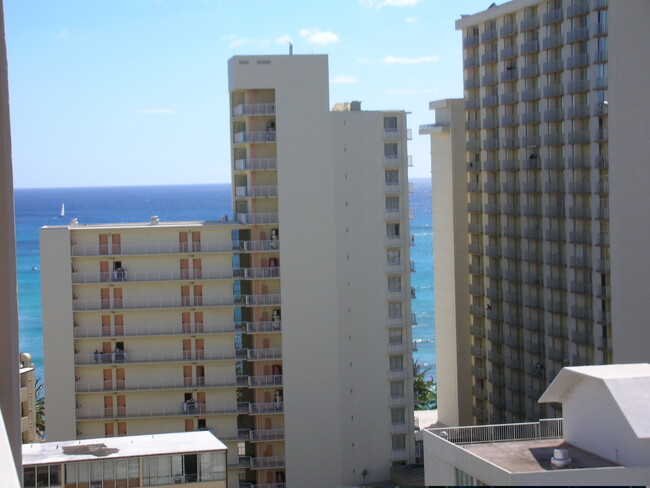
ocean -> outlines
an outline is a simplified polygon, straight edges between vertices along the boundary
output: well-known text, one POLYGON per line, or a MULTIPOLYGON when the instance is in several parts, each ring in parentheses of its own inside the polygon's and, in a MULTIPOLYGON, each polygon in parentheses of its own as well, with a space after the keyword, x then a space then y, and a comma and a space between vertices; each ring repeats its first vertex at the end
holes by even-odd
MULTIPOLYGON (((231 215, 231 184, 207 184, 200 185, 89 188, 15 189, 15 204, 20 342, 20 351, 30 353, 35 363, 37 377, 43 378, 43 365, 39 230, 42 226, 68 224, 71 218, 77 218, 80 223, 103 223, 148 222, 151 216, 156 215, 163 221, 218 220, 224 214, 231 215), (60 217, 61 205, 65 204, 65 217, 60 217)), ((433 310, 433 284, 431 210, 431 185, 429 179, 415 179, 413 183, 414 190, 410 197, 410 206, 414 211, 414 218, 411 222, 411 233, 415 238, 415 246, 411 247, 411 257, 417 271, 410 276, 418 298, 413 301, 413 310, 417 318, 417 325, 413 327, 413 338, 417 348, 412 357, 431 369, 428 375, 435 377, 435 352, 433 310)))

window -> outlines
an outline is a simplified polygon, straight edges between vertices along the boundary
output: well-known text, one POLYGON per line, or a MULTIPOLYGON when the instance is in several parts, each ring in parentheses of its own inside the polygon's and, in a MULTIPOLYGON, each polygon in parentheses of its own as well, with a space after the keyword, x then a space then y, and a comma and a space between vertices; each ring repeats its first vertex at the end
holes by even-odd
POLYGON ((385 173, 385 183, 389 185, 392 184, 397 185, 399 182, 399 174, 398 170, 386 170, 385 173))
POLYGON ((395 449, 405 449, 406 447, 406 442, 405 435, 395 435, 397 436, 392 436, 392 448, 395 449))
POLYGON ((389 332, 389 343, 392 344, 401 344, 403 341, 403 334, 401 329, 390 329, 389 332))
POLYGON ((390 385, 390 391, 391 397, 403 397, 404 395, 404 383, 402 382, 391 382, 390 385))
POLYGON ((403 369, 403 356, 390 356, 390 369, 393 370, 398 371, 402 371, 403 369))
POLYGON ((397 130, 397 117, 395 116, 386 116, 388 117, 384 117, 384 129, 385 131, 389 131, 396 132, 397 130))
POLYGON ((390 302, 388 305, 389 318, 394 318, 392 319, 401 318, 402 316, 402 306, 401 302, 390 302))
POLYGON ((388 143, 384 145, 385 151, 385 157, 388 159, 396 159, 398 155, 398 150, 397 143, 388 143))
POLYGON ((399 276, 392 276, 388 277, 388 289, 392 291, 400 291, 401 289, 401 277, 399 276))
POLYGON ((394 424, 403 424, 405 421, 405 410, 402 408, 398 408, 394 409, 391 409, 391 422, 394 424))
POLYGON ((388 250, 387 253, 387 263, 389 264, 398 265, 401 263, 400 258, 400 251, 401 250, 398 249, 394 250, 388 250))
POLYGON ((386 233, 387 237, 391 238, 394 237, 396 238, 400 236, 400 224, 398 223, 390 223, 385 225, 387 230, 386 233))
POLYGON ((386 197, 386 210, 393 211, 398 211, 399 209, 399 197, 396 197, 392 196, 390 197, 386 197))

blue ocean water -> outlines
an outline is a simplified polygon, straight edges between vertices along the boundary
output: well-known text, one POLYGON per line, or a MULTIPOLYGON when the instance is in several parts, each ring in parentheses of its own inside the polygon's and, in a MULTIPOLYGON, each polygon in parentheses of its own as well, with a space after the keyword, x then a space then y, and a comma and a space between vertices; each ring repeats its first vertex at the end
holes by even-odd
MULTIPOLYGON (((163 221, 218 220, 224 214, 232 215, 231 206, 231 184, 208 184, 202 185, 52 189, 15 189, 15 203, 20 341, 20 350, 31 354, 35 363, 37 376, 42 378, 43 357, 39 238, 39 230, 42 226, 67 224, 72 217, 77 218, 80 223, 104 223, 147 222, 151 216, 156 215, 163 221), (60 218, 61 204, 65 204, 66 217, 60 218)), ((413 327, 413 338, 418 347, 413 357, 431 368, 431 375, 435 377, 435 352, 433 324, 433 287, 431 213, 431 187, 429 179, 414 180, 414 192, 410 197, 410 207, 414 209, 415 220, 411 221, 411 232, 415 237, 415 246, 411 247, 412 258, 415 262, 416 272, 412 274, 412 285, 416 290, 417 299, 413 303, 413 310, 417 317, 418 325, 413 327)))

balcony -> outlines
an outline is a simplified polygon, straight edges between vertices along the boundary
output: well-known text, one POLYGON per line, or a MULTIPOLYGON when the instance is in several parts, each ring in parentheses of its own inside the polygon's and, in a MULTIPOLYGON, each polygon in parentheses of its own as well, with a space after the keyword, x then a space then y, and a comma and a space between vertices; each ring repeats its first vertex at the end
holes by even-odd
POLYGON ((482 99, 482 106, 485 107, 493 107, 498 105, 498 96, 494 95, 495 96, 487 96, 482 99))
MULTIPOLYGON (((538 262, 542 260, 542 255, 540 250, 534 249, 524 249, 522 257, 524 261, 531 262, 538 262)), ((524 276, 524 283, 532 285, 541 285, 541 278, 536 274, 528 274, 524 276)), ((535 228, 535 234, 537 234, 537 230, 535 228)))
POLYGON ((518 148, 519 146, 519 141, 517 137, 504 137, 502 143, 502 147, 508 149, 518 148))
MULTIPOLYGON (((594 344, 593 337, 590 333, 578 331, 573 331, 571 335, 572 341, 581 344, 589 346, 593 346, 594 344)), ((591 311, 589 310, 589 316, 591 311)), ((579 318, 584 318, 582 317, 576 317, 579 318)), ((583 311, 586 312, 586 310, 583 311)), ((583 317, 586 318, 588 317, 583 317)))
POLYGON ((252 116, 262 116, 275 115, 275 103, 256 103, 254 104, 244 104, 236 105, 233 109, 233 117, 252 116))
POLYGON ((485 229, 485 234, 495 236, 499 236, 500 234, 500 229, 498 225, 496 224, 486 224, 485 229))
POLYGON ((404 343, 402 342, 397 342, 393 343, 389 343, 388 348, 388 353, 391 354, 404 354, 406 351, 406 347, 404 343))
POLYGON ((463 62, 463 67, 466 68, 478 67, 480 64, 480 60, 479 56, 471 56, 466 58, 465 58, 463 62))
POLYGON ((567 43, 572 43, 581 41, 585 41, 589 38, 588 27, 581 27, 570 30, 567 34, 567 43))
POLYGON ((282 359, 282 348, 259 348, 257 349, 247 349, 246 352, 247 360, 251 361, 282 359))
POLYGON ((561 348, 551 348, 547 349, 547 356, 552 360, 558 362, 567 363, 569 362, 568 358, 568 354, 566 353, 565 349, 560 347, 561 348))
POLYGON ((501 27, 499 33, 500 33, 500 37, 505 37, 512 36, 517 34, 517 26, 514 22, 510 24, 506 24, 501 27))
POLYGON ((593 0, 593 9, 597 10, 604 9, 608 8, 609 0, 593 0))
MULTIPOLYGON (((502 94, 501 99, 502 104, 514 104, 518 102, 518 93, 513 91, 514 92, 509 92, 502 94)), ((502 75, 505 73, 511 73, 511 71, 507 71, 507 72, 502 73, 502 75)))
POLYGON ((470 192, 480 192, 481 190, 481 185, 479 182, 473 181, 474 182, 469 182, 467 185, 467 191, 470 192))
POLYGON ((568 112, 568 118, 573 119, 584 118, 589 117, 590 113, 590 109, 588 105, 582 105, 578 106, 569 107, 568 112))
POLYGON ((608 77, 597 77, 594 83, 594 90, 602 90, 607 89, 608 85, 608 77))
POLYGON ((535 40, 536 41, 532 41, 524 42, 521 46, 520 51, 522 56, 538 52, 539 50, 539 42, 535 40))
POLYGON ((205 377, 189 378, 162 378, 142 377, 135 379, 111 380, 97 380, 75 381, 75 391, 78 393, 90 393, 119 390, 120 391, 155 391, 194 388, 208 389, 213 388, 236 388, 248 385, 247 377, 241 376, 239 377, 210 377, 206 379, 205 377))
POLYGON ((573 4, 569 5, 567 8, 567 17, 569 18, 574 16, 581 15, 585 14, 589 12, 589 0, 575 0, 573 4))
POLYGON ((534 342, 530 341, 526 341, 524 345, 524 350, 529 353, 532 354, 539 355, 543 353, 544 347, 543 348, 543 343, 534 342))
POLYGON ((548 277, 546 281, 547 288, 554 290, 560 290, 565 291, 566 289, 566 285, 564 279, 560 278, 548 277))
POLYGON ((596 271, 602 273, 607 273, 611 272, 610 264, 610 260, 599 260, 596 267, 596 271))
POLYGON ((555 146, 564 144, 564 134, 562 133, 552 133, 544 135, 544 144, 550 146, 555 146))
POLYGON ((608 33, 608 26, 606 22, 599 22, 594 25, 594 36, 606 36, 608 33))
MULTIPOLYGON (((570 287, 570 291, 577 294, 592 295, 592 284, 590 283, 579 281, 572 281, 570 287)), ((576 318, 585 319, 591 320, 591 309, 588 309, 588 312, 582 313, 582 311, 587 310, 580 307, 572 307, 572 311, 571 316, 576 318)))
POLYGON ((522 325, 521 315, 511 314, 507 314, 506 313, 504 322, 509 325, 518 327, 522 325))
POLYGON ((609 220, 609 209, 607 208, 598 208, 597 211, 596 219, 599 220, 609 220))
POLYGON ((548 98, 551 97, 556 97, 563 96, 564 91, 562 83, 554 83, 548 85, 544 87, 543 92, 544 97, 548 98))
POLYGON ((603 324, 611 324, 611 312, 606 312, 600 311, 598 314, 598 323, 603 324))
POLYGON ((277 429, 272 429, 250 430, 250 442, 268 442, 279 441, 284 440, 285 437, 284 428, 275 428, 277 429))
MULTIPOLYGON (((587 219, 587 220, 591 218, 591 209, 588 207, 569 207, 569 217, 575 219, 587 219)), ((582 193, 580 192, 571 192, 574 193, 582 193)))
POLYGON ((268 295, 244 295, 236 297, 231 296, 209 297, 194 297, 194 301, 187 297, 174 296, 162 297, 145 297, 105 300, 99 299, 73 300, 73 311, 123 310, 152 309, 180 308, 189 307, 200 308, 223 307, 231 307, 239 303, 250 304, 257 304, 258 301, 270 304, 280 304, 280 294, 270 294, 268 295))
POLYGON ((182 402, 174 402, 172 403, 158 403, 149 405, 121 406, 116 408, 92 407, 82 407, 76 409, 76 417, 77 421, 84 420, 93 420, 119 418, 147 418, 181 416, 194 415, 235 415, 248 412, 248 403, 236 403, 220 402, 189 404, 182 402))
MULTIPOLYGON (((564 62, 560 59, 553 59, 549 61, 546 61, 542 66, 542 70, 545 73, 553 73, 564 70, 564 62)), ((545 90, 544 95, 545 97, 550 95, 546 95, 546 91, 545 90)), ((560 96, 558 95, 552 95, 555 96, 560 96)))
POLYGON ((473 375, 480 378, 486 378, 486 376, 485 369, 480 367, 474 366, 473 365, 471 369, 472 375, 473 375))
MULTIPOLYGON (((591 194, 591 186, 589 181, 580 181, 578 182, 569 182, 569 192, 575 194, 591 194)), ((585 217, 578 217, 581 218, 587 218, 585 217)))
POLYGON ((485 313, 485 310, 480 306, 479 306, 474 305, 470 306, 470 314, 476 316, 483 317, 485 313))
POLYGON ((499 311, 495 310, 487 310, 486 312, 486 316, 490 321, 495 322, 501 321, 501 314, 499 311))
POLYGON ((548 158, 544 159, 544 169, 551 170, 560 170, 564 169, 564 162, 563 158, 559 157, 560 158, 548 158))
POLYGON ((385 209, 385 213, 384 216, 385 220, 391 220, 389 221, 398 220, 402 220, 402 217, 403 218, 401 209, 397 208, 387 208, 389 209, 385 209))
POLYGON ((540 229, 536 227, 526 227, 523 231, 523 237, 527 239, 538 240, 542 238, 542 234, 541 229, 540 229))
POLYGON ((564 182, 562 181, 550 181, 546 183, 545 184, 545 192, 548 193, 564 193, 564 182))
POLYGON ((267 225, 277 225, 279 222, 278 213, 237 213, 235 216, 235 220, 239 223, 244 224, 267 225))
POLYGON ((197 350, 193 351, 187 350, 157 351, 144 352, 130 351, 119 351, 107 352, 95 354, 91 353, 85 354, 75 354, 75 365, 79 366, 100 364, 149 364, 192 361, 236 361, 239 357, 237 353, 234 349, 224 350, 225 351, 203 350, 197 350))
POLYGON ((519 215, 519 206, 514 204, 504 204, 503 207, 503 211, 504 215, 508 215, 515 216, 519 215))
POLYGON ((277 171, 277 158, 259 158, 257 159, 238 159, 234 161, 234 171, 277 171))
POLYGON ((501 331, 493 328, 488 331, 488 338, 491 342, 502 343, 503 341, 503 335, 501 331))
POLYGON ((471 353, 472 355, 477 357, 484 358, 486 357, 486 352, 484 347, 478 346, 472 346, 471 349, 471 353))
POLYGON ((594 115, 599 115, 599 116, 608 114, 608 104, 607 102, 603 102, 601 103, 597 103, 595 106, 595 110, 594 115))
POLYGON ((491 351, 489 352, 488 353, 488 359, 491 363, 500 365, 504 363, 504 358, 502 354, 491 351))
POLYGON ((476 172, 477 171, 481 171, 481 162, 479 161, 472 161, 468 163, 467 162, 466 167, 467 171, 472 171, 476 172))
POLYGON ((480 140, 476 139, 472 140, 470 140, 466 142, 466 149, 470 151, 477 151, 481 149, 481 144, 480 140))
POLYGON ((563 37, 560 33, 555 35, 551 35, 543 39, 543 49, 546 50, 555 48, 563 46, 563 37))
POLYGON ((506 70, 501 72, 500 77, 500 81, 503 82, 513 81, 518 79, 518 72, 517 68, 507 68, 506 70))
POLYGON ((463 47, 465 48, 478 45, 479 43, 479 39, 478 35, 469 35, 463 39, 463 47))
POLYGON ((471 326, 470 329, 471 334, 477 337, 483 338, 487 336, 486 335, 484 328, 481 326, 471 326))
POLYGON ((248 198, 277 198, 278 194, 277 186, 255 186, 249 187, 243 186, 235 187, 235 197, 248 198))
POLYGON ((269 456, 265 457, 250 457, 251 467, 252 470, 263 469, 269 469, 282 468, 286 465, 284 456, 269 456))
POLYGON ((504 159, 500 161, 501 169, 504 171, 515 171, 519 169, 518 167, 518 163, 516 160, 512 159, 504 159))
POLYGON ((494 150, 499 148, 499 139, 497 138, 493 138, 491 139, 485 139, 483 142, 483 148, 486 150, 494 150))
POLYGON ((487 52, 485 53, 481 56, 481 60, 482 64, 494 63, 498 61, 498 53, 495 51, 491 52, 487 52))
POLYGON ((501 273, 500 268, 494 267, 490 267, 486 268, 485 273, 488 277, 495 279, 497 279, 501 278, 501 273))
POLYGON ((487 117, 483 119, 483 128, 488 129, 494 128, 498 127, 498 118, 496 117, 487 117))
POLYGON ((482 254, 483 252, 483 248, 482 244, 478 243, 470 243, 469 246, 469 252, 472 254, 482 254))
POLYGON ((576 131, 568 133, 568 142, 571 144, 579 144, 588 143, 590 140, 588 131, 576 131))
POLYGON ((477 387, 473 387, 472 390, 472 394, 475 398, 482 399, 487 399, 487 393, 485 389, 477 387))
POLYGON ((590 166, 590 161, 587 157, 581 156, 572 156, 568 158, 568 167, 571 169, 588 169, 590 166))
POLYGON ((484 185, 484 191, 490 193, 495 193, 499 192, 499 185, 498 181, 493 181, 491 182, 485 182, 484 185))
POLYGON ((399 274, 403 273, 403 266, 401 262, 397 261, 392 261, 394 262, 387 262, 386 266, 386 270, 387 274, 399 274))
POLYGON ((573 244, 591 244, 591 233, 583 231, 572 231, 570 233, 569 242, 573 244))
POLYGON ((488 287, 486 291, 486 296, 491 300, 496 301, 501 300, 501 292, 498 288, 494 287, 488 287))
POLYGON ((402 367, 403 368, 391 368, 389 371, 389 379, 392 380, 404 380, 408 377, 407 376, 406 370, 402 367))
POLYGON ((472 119, 465 122, 465 128, 468 130, 480 130, 481 126, 481 124, 480 120, 476 119, 472 119))
POLYGON ((536 100, 540 98, 540 90, 537 88, 528 88, 530 89, 526 89, 521 92, 521 100, 524 101, 529 101, 536 100))
POLYGON ((567 306, 565 302, 562 302, 553 300, 549 300, 547 303, 546 310, 552 313, 562 314, 566 314, 567 310, 567 306))
POLYGON ((529 30, 538 28, 540 24, 539 17, 535 16, 536 17, 532 17, 522 20, 520 23, 520 28, 521 32, 523 32, 529 30))
POLYGON ((238 132, 234 134, 234 138, 233 140, 234 144, 262 143, 276 143, 276 130, 268 130, 266 131, 248 131, 238 132))
POLYGON ((465 101, 465 109, 479 109, 480 107, 480 100, 477 96, 473 98, 466 98, 465 101))
MULTIPOLYGON (((528 331, 538 332, 542 330, 542 322, 538 320, 530 319, 526 319, 524 322, 524 326, 528 331)), ((542 308, 542 301, 539 297, 530 295, 526 296, 525 305, 530 308, 542 308)))
MULTIPOLYGON (((538 135, 530 135, 522 137, 522 146, 525 147, 536 147, 540 145, 540 136, 538 135)), ((537 115, 539 116, 538 112, 537 115)))
POLYGON ((578 54, 571 56, 567 58, 567 68, 570 69, 586 66, 589 64, 589 58, 588 54, 584 53, 582 54, 578 54))
MULTIPOLYGON (((535 64, 533 65, 525 66, 521 68, 521 70, 520 74, 521 78, 527 78, 537 76, 540 74, 540 70, 539 65, 535 64)), ((523 52, 523 47, 522 50, 523 52)))
POLYGON ((547 25, 553 23, 562 21, 563 17, 563 13, 561 8, 559 9, 555 9, 543 14, 542 21, 543 25, 547 25))
MULTIPOLYGON (((251 327, 256 327, 267 322, 259 322, 255 323, 251 322, 205 322, 192 325, 188 324, 167 324, 163 325, 159 323, 153 324, 130 324, 127 329, 123 326, 107 327, 74 327, 74 338, 78 339, 87 338, 110 337, 154 337, 194 334, 208 335, 217 334, 232 334, 241 333, 251 327)), ((277 325, 280 331, 280 323, 278 320, 277 325)))
POLYGON ((496 29, 486 29, 481 35, 481 42, 483 43, 491 41, 497 39, 498 35, 496 29))
POLYGON ((501 123, 504 127, 508 127, 518 125, 519 123, 519 118, 517 114, 505 114, 501 119, 501 123))
POLYGON ((598 349, 606 351, 611 351, 612 349, 612 339, 610 338, 604 337, 600 337, 599 340, 598 345, 598 349))
MULTIPOLYGON (((485 213, 491 215, 496 215, 500 213, 500 209, 499 204, 495 203, 488 203, 486 204, 485 205, 485 213)), ((497 168, 498 170, 498 165, 497 168)))
POLYGON ((599 128, 601 129, 596 129, 594 132, 594 141, 597 142, 604 142, 608 140, 608 129, 604 128, 599 128))
POLYGON ((589 91, 589 79, 579 79, 577 80, 572 80, 567 83, 567 92, 571 94, 579 93, 583 93, 589 91))

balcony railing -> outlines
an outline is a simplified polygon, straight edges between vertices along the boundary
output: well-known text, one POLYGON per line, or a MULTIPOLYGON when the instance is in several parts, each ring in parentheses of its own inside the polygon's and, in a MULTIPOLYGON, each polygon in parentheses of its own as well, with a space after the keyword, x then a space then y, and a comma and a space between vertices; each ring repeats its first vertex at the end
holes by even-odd
POLYGON ((590 109, 588 105, 580 105, 578 106, 569 107, 568 112, 568 118, 572 119, 589 117, 590 113, 590 109))
POLYGON ((589 38, 588 27, 580 27, 569 31, 567 34, 567 43, 571 43, 576 42, 587 40, 589 38))
POLYGON ((518 77, 518 73, 517 68, 510 68, 503 71, 501 73, 500 78, 501 82, 504 82, 516 80, 518 77))
POLYGON ((384 136, 383 136, 385 140, 394 140, 399 139, 401 138, 401 134, 399 129, 397 128, 384 128, 384 136))
POLYGON ((465 37, 463 40, 463 47, 469 47, 478 45, 479 41, 479 39, 478 35, 472 35, 465 37))
POLYGON ((482 64, 493 63, 497 62, 498 60, 498 53, 495 51, 491 52, 487 52, 485 53, 481 56, 481 60, 482 64))
POLYGON ((584 14, 589 11, 589 0, 577 0, 572 4, 567 6, 567 17, 571 17, 584 14))
POLYGON ((283 382, 283 378, 282 375, 263 375, 261 376, 250 376, 248 379, 249 383, 249 387, 253 388, 260 387, 281 386, 283 382))
POLYGON ((557 34, 555 35, 551 35, 543 39, 543 49, 550 49, 558 47, 563 45, 563 38, 561 34, 557 34))
POLYGON ((552 23, 561 21, 563 17, 562 13, 563 15, 562 9, 555 9, 543 14, 542 19, 542 23, 545 25, 552 23))
POLYGON ((500 29, 500 35, 501 37, 505 37, 515 35, 517 34, 517 26, 514 22, 509 24, 504 24, 500 29))
POLYGON ((278 196, 278 191, 277 186, 255 186, 251 187, 241 186, 237 186, 235 189, 235 197, 252 198, 274 198, 278 196))
POLYGON ((498 75, 495 73, 487 73, 482 77, 481 82, 482 84, 486 86, 495 84, 499 82, 498 75))
POLYGON ((235 217, 236 221, 243 224, 268 225, 275 225, 279 223, 278 213, 237 213, 235 217))
POLYGON ((220 378, 211 376, 206 379, 206 377, 188 378, 162 378, 142 377, 135 379, 128 378, 121 380, 80 380, 75 382, 75 391, 78 393, 88 393, 118 390, 123 391, 149 391, 173 389, 184 389, 196 387, 203 388, 234 388, 247 386, 247 377, 226 377, 220 378))
POLYGON ((272 278, 280 276, 280 269, 276 267, 272 268, 265 268, 228 269, 220 270, 209 269, 177 270, 148 270, 124 271, 120 274, 104 272, 76 272, 72 273, 72 283, 78 283, 128 282, 152 282, 190 280, 195 281, 213 280, 234 279, 243 277, 248 278, 272 278))
POLYGON ((589 64, 589 55, 585 53, 581 54, 577 54, 567 58, 567 68, 571 69, 572 68, 580 67, 585 66, 589 64))
POLYGON ((528 101, 535 100, 540 98, 540 90, 537 88, 528 88, 530 89, 526 89, 521 92, 521 100, 524 101, 528 101))
POLYGON ((255 470, 258 469, 271 469, 285 467, 286 463, 284 456, 270 456, 266 457, 250 457, 251 469, 255 470))
POLYGON ((257 415, 274 414, 283 413, 283 401, 274 401, 276 402, 254 403, 249 404, 249 413, 253 415, 257 415))
MULTIPOLYGON (((517 103, 518 99, 518 95, 517 92, 512 91, 514 92, 508 92, 504 93, 501 97, 501 100, 502 104, 512 104, 517 103)), ((513 72, 509 71, 501 74, 507 73, 511 73, 513 72)))
POLYGON ((234 165, 234 169, 237 171, 273 171, 277 170, 277 158, 259 158, 257 159, 239 159, 235 160, 234 165))
POLYGON ((272 143, 276 142, 276 130, 268 130, 266 131, 250 131, 238 132, 234 134, 234 144, 253 143, 272 143))
POLYGON ((536 39, 535 41, 531 41, 525 42, 521 45, 521 50, 520 48, 521 55, 525 55, 537 52, 539 51, 539 43, 536 39))
POLYGON ((91 353, 85 354, 75 354, 74 361, 77 366, 100 364, 145 364, 190 361, 232 361, 238 359, 238 355, 234 348, 224 351, 206 350, 199 350, 151 351, 146 352, 120 351, 106 352, 95 354, 91 353))
POLYGON ((72 257, 90 256, 131 255, 154 255, 188 253, 219 253, 223 252, 230 253, 237 250, 252 250, 265 251, 279 249, 279 240, 273 241, 213 241, 187 242, 158 242, 130 244, 125 242, 118 247, 104 245, 81 245, 75 244, 71 247, 72 257))
MULTIPOLYGON (((74 338, 92 338, 116 336, 117 337, 137 337, 166 336, 196 334, 206 335, 215 334, 232 334, 245 332, 247 328, 260 323, 230 322, 221 322, 217 323, 203 322, 204 323, 186 324, 131 324, 127 327, 117 325, 113 327, 106 327, 94 326, 90 327, 74 326, 74 338)), ((281 323, 278 321, 278 329, 281 323)))
POLYGON ((83 300, 79 299, 73 301, 73 311, 80 311, 138 309, 158 309, 187 307, 202 308, 218 307, 238 305, 275 305, 280 303, 280 294, 267 294, 265 295, 250 295, 211 297, 180 297, 176 296, 172 297, 146 297, 119 299, 91 299, 83 300))
POLYGON ((159 403, 147 405, 140 405, 111 408, 98 407, 76 408, 76 420, 89 420, 113 418, 141 418, 162 417, 195 415, 199 414, 206 415, 234 415, 248 411, 248 403, 221 402, 188 404, 184 402, 176 402, 172 403, 159 403))
POLYGON ((488 42, 493 40, 497 38, 497 30, 495 29, 488 29, 490 30, 485 30, 481 35, 481 42, 488 42))
POLYGON ((251 442, 268 442, 284 440, 285 436, 284 428, 275 428, 277 429, 272 429, 250 430, 250 438, 251 442))
POLYGON ((446 441, 457 445, 483 443, 508 442, 522 440, 532 440, 553 439, 562 438, 563 434, 562 423, 562 419, 545 419, 538 422, 524 423, 515 423, 496 425, 473 426, 463 427, 448 427, 433 429, 428 429, 429 432, 446 441))
POLYGON ((507 127, 510 126, 518 125, 519 123, 519 116, 516 114, 507 114, 502 117, 501 121, 502 125, 507 127))
POLYGON ((536 17, 532 17, 522 20, 520 23, 520 29, 522 32, 528 30, 534 29, 539 27, 540 22, 539 21, 539 17, 535 16, 536 17))
POLYGON ((567 83, 567 92, 571 94, 576 93, 580 93, 585 92, 589 90, 589 79, 578 79, 576 80, 572 80, 567 83))
POLYGON ((254 104, 244 104, 236 105, 233 109, 233 116, 236 117, 245 116, 268 115, 275 115, 275 103, 256 103, 254 104))
MULTIPOLYGON (((521 70, 520 74, 522 78, 526 78, 531 77, 538 76, 540 72, 540 69, 538 64, 534 64, 534 65, 525 66, 521 68, 521 70)), ((523 47, 522 50, 523 52, 523 47)))
POLYGON ((247 359, 250 361, 263 360, 282 359, 282 348, 259 348, 257 349, 247 349, 246 351, 247 359))

